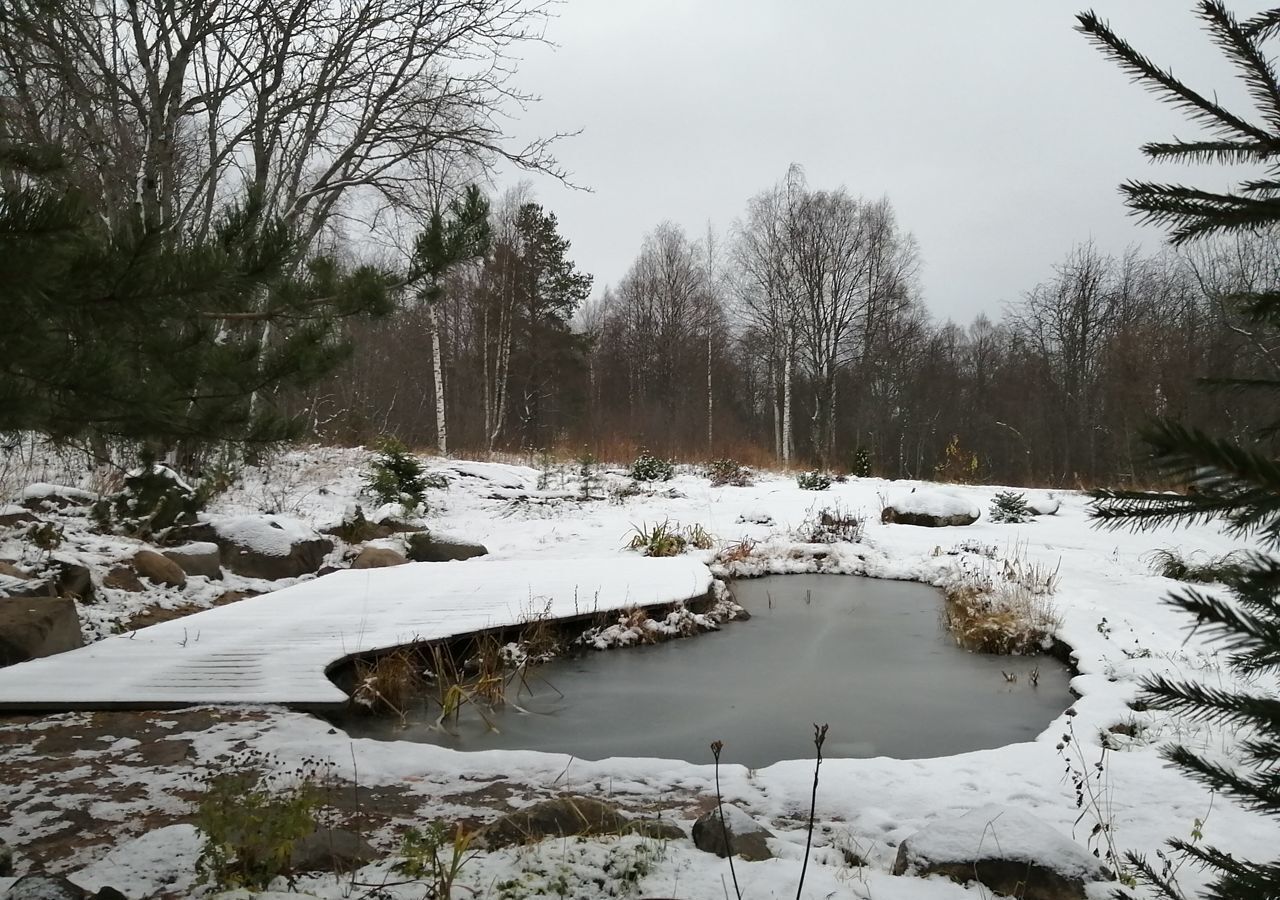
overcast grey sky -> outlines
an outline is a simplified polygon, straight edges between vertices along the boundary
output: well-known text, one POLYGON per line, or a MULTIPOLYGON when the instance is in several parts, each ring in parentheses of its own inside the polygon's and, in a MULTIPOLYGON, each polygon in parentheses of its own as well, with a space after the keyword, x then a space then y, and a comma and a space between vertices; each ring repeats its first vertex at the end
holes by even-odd
MULTIPOLYGON (((781 179, 791 161, 802 163, 814 188, 845 186, 856 195, 888 197, 921 246, 923 298, 937 317, 966 321, 981 310, 994 314, 1046 276, 1075 242, 1090 239, 1113 253, 1134 242, 1155 248, 1162 235, 1127 218, 1115 187, 1128 177, 1178 178, 1225 187, 1221 172, 1150 166, 1137 151, 1141 142, 1196 134, 1180 115, 1133 84, 1074 29, 1074 14, 1088 5, 1049 0, 567 0, 548 31, 557 49, 525 49, 518 84, 544 98, 523 116, 516 129, 525 134, 584 129, 559 147, 558 157, 590 194, 571 191, 546 178, 534 179, 540 201, 558 214, 579 266, 595 275, 597 290, 623 276, 646 232, 667 218, 699 237, 709 221, 727 230, 751 195, 781 179)), ((1230 72, 1191 12, 1191 0, 1099 0, 1092 6, 1137 47, 1184 78, 1233 100, 1241 98, 1230 72)), ((1237 15, 1256 13, 1266 2, 1234 2, 1237 15)))

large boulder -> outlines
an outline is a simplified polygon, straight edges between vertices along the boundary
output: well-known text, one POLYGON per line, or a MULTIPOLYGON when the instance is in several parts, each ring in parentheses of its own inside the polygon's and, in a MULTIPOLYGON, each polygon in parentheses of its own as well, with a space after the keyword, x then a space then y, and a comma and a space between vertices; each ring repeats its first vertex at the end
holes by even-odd
POLYGON ((407 564, 409 562, 404 555, 395 549, 382 547, 365 547, 359 553, 350 567, 354 569, 365 569, 389 567, 407 564))
POLYGON ((773 833, 758 823, 748 814, 739 808, 730 804, 722 804, 723 823, 719 808, 705 813, 696 820, 692 829, 693 841, 699 849, 723 858, 733 855, 749 861, 759 861, 773 858, 773 853, 768 845, 768 839, 774 837, 773 833))
POLYGON ((407 540, 408 558, 416 562, 443 562, 464 560, 489 554, 487 548, 482 545, 463 541, 450 537, 433 535, 426 531, 409 533, 407 540))
POLYGON ((74 601, 67 597, 47 597, 19 598, 0 598, 0 666, 12 665, 32 659, 51 655, 83 646, 80 622, 74 601))
POLYGON ((186 574, 178 564, 165 556, 155 551, 147 549, 141 549, 133 556, 132 565, 137 574, 154 582, 165 586, 181 588, 185 586, 186 580, 186 574))
POLYGON ((43 483, 35 483, 24 488, 21 494, 21 505, 29 510, 54 510, 88 506, 98 498, 93 494, 84 490, 68 486, 43 483))
POLYGON ((479 846, 491 849, 536 842, 549 837, 617 835, 636 833, 659 839, 675 839, 685 837, 683 831, 672 823, 659 820, 631 819, 622 814, 616 806, 596 799, 577 796, 568 796, 544 801, 526 809, 509 814, 484 827, 476 837, 479 846))
POLYGON ((978 506, 969 499, 946 491, 917 489, 893 497, 887 501, 882 511, 881 522, 888 524, 901 524, 928 527, 967 526, 977 521, 981 514, 978 506))
POLYGON ((169 548, 162 551, 163 556, 174 563, 188 576, 203 576, 213 580, 222 579, 221 562, 221 551, 217 543, 211 542, 192 542, 169 548))
POLYGON ((1110 880, 1111 875, 1102 863, 1083 847, 1022 810, 988 804, 958 818, 930 825, 901 842, 892 874, 943 875, 959 883, 979 882, 994 894, 1033 900, 1087 900, 1086 883, 1110 880))
POLYGON ((333 543, 298 521, 277 515, 214 518, 210 523, 219 547, 222 565, 237 575, 268 580, 292 578, 315 573, 321 566, 326 555, 333 550, 333 543))

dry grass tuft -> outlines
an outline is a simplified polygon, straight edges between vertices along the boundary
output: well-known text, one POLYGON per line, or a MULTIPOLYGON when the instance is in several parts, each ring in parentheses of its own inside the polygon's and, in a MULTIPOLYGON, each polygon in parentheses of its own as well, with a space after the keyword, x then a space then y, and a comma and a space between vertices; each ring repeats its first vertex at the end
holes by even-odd
POLYGON ((374 713, 391 713, 403 719, 411 703, 423 693, 425 682, 417 654, 411 648, 404 648, 382 655, 371 660, 357 659, 355 664, 356 674, 356 683, 351 700, 374 713))
POLYGON ((729 565, 743 562, 750 557, 756 546, 756 542, 749 539, 743 538, 737 542, 726 546, 717 555, 717 561, 724 564, 729 565))
POLYGON ((1052 600, 1058 581, 1058 571, 1027 560, 1024 554, 1016 550, 1012 555, 993 564, 965 562, 953 578, 945 586, 944 622, 960 646, 973 652, 997 654, 1035 654, 1045 649, 1061 622, 1052 600))

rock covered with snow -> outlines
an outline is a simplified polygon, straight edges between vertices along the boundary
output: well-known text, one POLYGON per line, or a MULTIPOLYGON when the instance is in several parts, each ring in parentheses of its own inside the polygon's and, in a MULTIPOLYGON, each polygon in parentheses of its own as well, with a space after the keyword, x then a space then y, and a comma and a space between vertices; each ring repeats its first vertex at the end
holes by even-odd
POLYGON ((956 819, 933 823, 901 842, 893 870, 894 875, 912 874, 921 876, 941 874, 963 884, 976 880, 996 894, 1021 897, 1027 900, 1085 900, 1087 883, 1111 879, 1104 865, 1079 844, 1020 809, 987 804, 956 819))
POLYGON ((86 506, 98 499, 90 492, 69 486, 39 482, 28 485, 21 491, 21 505, 29 510, 44 509, 61 509, 74 506, 86 506))
POLYGON ((1037 516, 1055 515, 1061 507, 1061 499, 1052 493, 1039 494, 1035 493, 1029 493, 1024 496, 1027 507, 1037 516))
POLYGON ((443 562, 464 560, 488 554, 488 549, 483 545, 447 535, 423 531, 410 534, 407 541, 408 557, 415 562, 443 562))
POLYGON ((30 511, 21 506, 14 504, 2 504, 0 508, 0 528, 22 528, 39 523, 40 519, 30 511))
POLYGON ((278 514, 228 517, 210 517, 208 521, 220 549, 221 561, 226 568, 238 575, 269 580, 292 578, 316 572, 327 554, 333 550, 333 542, 323 537, 302 522, 278 514))
POLYGON ((980 509, 971 499, 939 489, 916 488, 891 497, 885 504, 881 517, 882 522, 892 524, 902 524, 932 527, 970 525, 980 517, 980 509))
POLYGON ((163 551, 163 556, 177 565, 186 575, 201 576, 216 580, 222 578, 220 548, 215 542, 190 542, 179 546, 169 548, 163 551))
POLYGON ((733 855, 749 861, 759 861, 773 858, 774 854, 768 844, 768 839, 773 838, 773 833, 757 822, 746 812, 731 804, 723 804, 718 808, 705 813, 695 821, 691 833, 695 844, 701 850, 722 857, 733 855))
POLYGON ((528 808, 503 816, 482 829, 476 837, 477 845, 490 849, 537 842, 547 838, 633 834, 640 834, 657 839, 665 840, 685 838, 684 832, 672 823, 660 820, 632 819, 611 803, 584 796, 565 796, 539 802, 528 808))

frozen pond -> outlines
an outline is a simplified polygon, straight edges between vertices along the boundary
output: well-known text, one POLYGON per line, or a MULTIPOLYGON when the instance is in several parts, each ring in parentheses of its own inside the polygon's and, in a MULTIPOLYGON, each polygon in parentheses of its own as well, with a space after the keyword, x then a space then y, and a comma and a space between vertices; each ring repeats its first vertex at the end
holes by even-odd
POLYGON ((753 618, 695 638, 558 660, 534 670, 533 692, 489 716, 498 731, 489 730, 475 711, 465 709, 455 733, 434 727, 434 714, 421 713, 404 727, 391 719, 350 719, 342 725, 353 736, 428 742, 463 750, 524 749, 563 752, 591 760, 617 756, 677 758, 700 763, 711 763, 710 742, 724 741, 722 761, 757 767, 781 760, 812 756, 813 723, 830 723, 825 756, 922 758, 949 755, 1033 739, 1071 703, 1066 667, 1051 658, 976 655, 957 648, 941 624, 942 599, 938 590, 921 584, 845 576, 789 575, 736 582, 733 593, 753 618), (1038 668, 1038 684, 1032 684, 1031 670, 1038 668))

